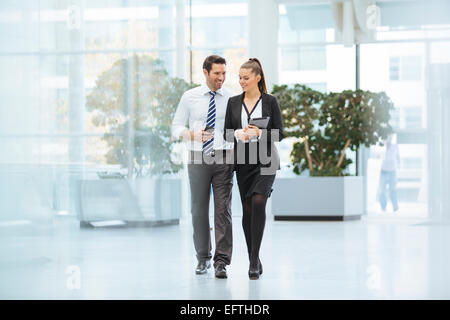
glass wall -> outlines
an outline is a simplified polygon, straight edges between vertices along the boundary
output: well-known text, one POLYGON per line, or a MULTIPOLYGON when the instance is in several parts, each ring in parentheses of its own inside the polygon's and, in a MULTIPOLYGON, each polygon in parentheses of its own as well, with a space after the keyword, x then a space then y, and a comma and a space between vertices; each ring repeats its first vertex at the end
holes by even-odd
MULTIPOLYGON (((318 1, 314 3, 298 1, 285 1, 279 5, 279 74, 280 84, 304 84, 314 89, 324 92, 336 92, 348 89, 355 89, 358 80, 360 89, 378 92, 385 91, 395 104, 390 123, 395 132, 394 141, 398 146, 400 158, 397 174, 397 195, 400 209, 392 216, 393 204, 388 204, 387 211, 382 211, 380 203, 380 171, 385 149, 382 145, 371 146, 370 150, 361 149, 360 153, 359 174, 365 175, 366 185, 366 208, 369 215, 376 214, 384 216, 409 217, 427 217, 429 192, 436 197, 441 193, 431 192, 428 184, 430 171, 440 166, 430 164, 429 155, 433 155, 432 163, 437 158, 438 142, 432 151, 428 147, 429 142, 439 140, 430 138, 430 115, 435 107, 430 101, 430 88, 434 87, 438 80, 429 72, 433 65, 448 63, 448 44, 450 40, 450 22, 443 13, 448 6, 442 1, 404 3, 393 1, 377 3, 380 10, 380 21, 373 40, 359 45, 359 71, 356 70, 356 45, 349 48, 343 46, 336 35, 332 6, 329 1, 318 1)), ((281 143, 281 148, 283 168, 282 173, 286 176, 294 176, 288 166, 293 139, 288 139, 281 143)), ((356 174, 356 164, 349 167, 349 173, 356 174)), ((356 155, 349 152, 349 156, 355 163, 356 155)))
MULTIPOLYGON (((26 219, 31 216, 76 215, 80 210, 79 182, 121 176, 133 178, 163 175, 168 179, 180 180, 179 193, 183 200, 181 210, 188 211, 189 197, 184 167, 171 161, 178 146, 167 139, 168 127, 181 94, 193 84, 203 83, 202 64, 205 55, 216 53, 224 56, 228 62, 226 86, 239 94, 238 68, 248 57, 249 4, 247 0, 40 0, 5 0, 0 3, 0 143, 1 205, 1 219, 26 219)), ((391 117, 401 157, 398 175, 398 196, 400 203, 400 215, 425 213, 429 202, 429 169, 434 167, 430 161, 430 123, 436 119, 429 116, 432 98, 426 89, 437 83, 430 75, 437 65, 448 65, 450 28, 445 16, 434 14, 438 24, 413 16, 420 26, 390 14, 399 8, 381 2, 382 19, 373 42, 360 45, 360 87, 365 90, 384 91, 391 97, 395 107, 391 117)), ((344 47, 337 39, 330 1, 279 1, 278 58, 278 84, 304 84, 323 92, 334 92, 356 88, 356 47, 344 47)), ((379 176, 383 146, 373 146, 367 153, 367 187, 367 208, 369 213, 379 213, 377 199, 379 176)), ((294 176, 292 169, 288 167, 293 139, 286 139, 280 145, 282 164, 281 176, 294 176)), ((348 155, 354 162, 347 171, 356 174, 356 154, 349 151, 348 155)), ((139 194, 139 185, 130 185, 131 194, 139 194)), ((159 205, 148 210, 155 214, 159 205)))
POLYGON ((225 1, 217 0, 213 1, 197 0, 193 0, 191 9, 192 17, 192 79, 194 83, 200 83, 204 82, 204 78, 202 70, 202 66, 205 56, 212 54, 217 54, 223 56, 227 61, 227 76, 224 86, 237 93, 241 92, 238 80, 239 66, 248 59, 247 55, 248 33, 248 5, 247 0, 241 0, 225 1))
MULTIPOLYGON (((89 181, 116 174, 136 178, 164 172, 175 172, 180 168, 168 164, 167 156, 159 158, 153 155, 170 151, 170 146, 162 141, 154 141, 156 134, 169 125, 171 113, 161 116, 161 109, 173 107, 174 103, 161 96, 163 92, 179 95, 189 86, 189 82, 174 83, 172 79, 181 73, 176 57, 179 53, 185 60, 186 42, 176 45, 177 33, 184 32, 188 18, 185 14, 186 1, 80 1, 2 1, 0 26, 1 42, 0 63, 3 71, 1 77, 0 144, 3 151, 0 159, 2 190, 8 190, 2 203, 2 219, 26 219, 41 216, 51 219, 57 215, 79 215, 83 199, 80 181, 89 181)), ((111 197, 98 197, 99 203, 111 197)), ((106 206, 101 210, 112 209, 106 206)))
MULTIPOLYGON (((398 147, 400 157, 396 177, 397 194, 399 209, 394 216, 407 217, 427 217, 432 199, 436 194, 430 193, 430 180, 435 181, 431 176, 434 170, 442 171, 442 167, 436 162, 442 153, 436 153, 430 143, 442 138, 437 135, 432 139, 435 119, 431 120, 430 116, 435 113, 437 106, 433 99, 441 100, 442 96, 434 97, 431 88, 441 85, 431 71, 436 66, 444 72, 448 61, 450 38, 450 24, 439 21, 439 13, 434 20, 425 20, 422 25, 408 23, 402 19, 396 24, 389 21, 389 17, 385 18, 387 25, 379 27, 376 34, 377 42, 361 45, 361 88, 366 90, 385 91, 394 103, 394 109, 391 115, 391 124, 395 132, 395 140, 398 147)), ((386 148, 379 145, 370 147, 367 162, 367 203, 368 213, 386 215, 394 210, 392 203, 387 208, 386 212, 382 210, 379 201, 381 184, 380 171, 386 148)), ((437 11, 433 3, 425 8, 425 13, 418 13, 419 8, 411 8, 411 14, 420 17, 425 16, 427 11, 437 11)))
MULTIPOLYGON (((384 91, 391 98, 394 105, 390 123, 396 134, 394 141, 398 146, 399 154, 399 161, 396 173, 396 186, 399 205, 398 215, 423 216, 427 211, 427 180, 426 117, 427 113, 425 71, 427 61, 426 54, 426 46, 424 42, 410 42, 404 43, 391 42, 387 43, 367 44, 361 46, 361 88, 365 90, 384 91)), ((374 213, 384 213, 378 201, 382 187, 380 173, 386 150, 385 146, 377 145, 370 148, 367 171, 367 185, 368 189, 367 202, 369 214, 374 213)), ((385 211, 392 212, 394 208, 392 202, 385 211)))
MULTIPOLYGON (((95 180, 105 180, 104 193, 108 193, 106 178, 129 177, 133 182, 129 187, 130 194, 137 198, 144 215, 156 216, 162 207, 138 198, 145 188, 151 193, 175 186, 180 206, 171 210, 188 212, 189 194, 184 166, 175 160, 179 146, 169 139, 169 127, 181 94, 193 84, 203 83, 202 63, 206 55, 215 53, 224 56, 228 63, 226 87, 239 93, 238 68, 247 58, 247 1, 157 0, 60 0, 22 1, 2 1, 0 5, 0 66, 3 72, 0 76, 0 148, 4 151, 0 154, 2 202, 2 220, 24 220, 41 215, 50 221, 56 216, 75 216, 83 212, 84 190, 80 185, 95 180), (171 181, 152 181, 158 177, 171 181)), ((107 204, 113 198, 100 195, 97 202, 105 205, 100 211, 113 210, 107 204)), ((166 203, 168 192, 154 195, 156 203, 166 203)), ((92 209, 84 208, 85 213, 92 209)))
MULTIPOLYGON (((319 1, 315 4, 292 1, 279 5, 279 84, 292 85, 298 83, 322 92, 338 92, 348 89, 355 89, 355 68, 356 64, 354 47, 347 48, 335 41, 335 34, 333 22, 332 9, 330 3, 325 1, 319 1)), ((289 167, 289 157, 295 138, 287 138, 280 143, 280 153, 282 165, 281 176, 294 177, 295 175, 289 167)), ((347 150, 347 155, 353 162, 348 169, 349 174, 356 174, 356 153, 347 150)))

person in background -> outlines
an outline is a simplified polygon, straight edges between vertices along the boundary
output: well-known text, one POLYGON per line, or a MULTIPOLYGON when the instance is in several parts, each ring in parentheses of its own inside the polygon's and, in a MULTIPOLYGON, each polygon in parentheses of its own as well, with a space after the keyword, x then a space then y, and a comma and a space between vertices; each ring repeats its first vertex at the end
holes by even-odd
POLYGON ((384 156, 382 163, 380 175, 379 185, 378 200, 383 211, 386 211, 388 188, 389 190, 389 197, 393 207, 394 212, 398 211, 399 207, 398 204, 396 184, 397 180, 396 173, 398 166, 400 162, 400 157, 398 148, 397 144, 393 143, 393 136, 391 133, 386 140, 384 156))

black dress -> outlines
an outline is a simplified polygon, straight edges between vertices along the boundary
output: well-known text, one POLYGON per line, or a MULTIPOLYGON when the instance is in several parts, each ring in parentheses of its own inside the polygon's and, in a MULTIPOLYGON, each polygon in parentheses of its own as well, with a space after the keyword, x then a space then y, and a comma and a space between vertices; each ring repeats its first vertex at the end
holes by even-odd
MULTIPOLYGON (((263 93, 261 97, 262 103, 262 116, 265 117, 269 116, 270 118, 267 128, 267 134, 262 135, 266 137, 256 141, 251 141, 246 143, 234 139, 235 145, 235 155, 239 144, 244 144, 245 156, 245 164, 236 163, 235 166, 237 180, 242 201, 257 192, 269 198, 273 190, 272 188, 275 178, 275 171, 271 174, 261 174, 261 169, 270 166, 275 159, 279 162, 278 153, 273 141, 270 138, 270 131, 276 129, 279 133, 279 140, 283 139, 283 131, 281 117, 281 112, 276 98, 270 95, 263 93), (259 148, 262 143, 266 143, 268 147, 268 155, 271 160, 268 164, 263 164, 259 156, 259 148), (250 163, 249 158, 249 149, 258 150, 258 154, 256 163, 250 163), (256 144, 256 148, 253 146, 250 144, 256 144)), ((241 118, 244 94, 239 95, 229 99, 225 119, 225 129, 234 129, 232 130, 242 129, 242 123, 241 118)))
POLYGON ((261 164, 241 164, 236 166, 236 175, 241 198, 242 200, 252 196, 254 193, 258 193, 264 195, 269 198, 273 190, 272 188, 275 178, 275 174, 271 175, 261 175, 261 164))

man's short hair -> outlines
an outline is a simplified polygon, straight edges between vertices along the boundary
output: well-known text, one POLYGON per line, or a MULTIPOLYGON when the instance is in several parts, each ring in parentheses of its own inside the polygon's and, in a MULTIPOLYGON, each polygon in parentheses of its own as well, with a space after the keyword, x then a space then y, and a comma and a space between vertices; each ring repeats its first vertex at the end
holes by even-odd
POLYGON ((212 64, 225 64, 226 66, 226 61, 224 58, 217 55, 211 55, 205 58, 203 65, 203 69, 206 69, 208 73, 208 75, 212 68, 212 64))

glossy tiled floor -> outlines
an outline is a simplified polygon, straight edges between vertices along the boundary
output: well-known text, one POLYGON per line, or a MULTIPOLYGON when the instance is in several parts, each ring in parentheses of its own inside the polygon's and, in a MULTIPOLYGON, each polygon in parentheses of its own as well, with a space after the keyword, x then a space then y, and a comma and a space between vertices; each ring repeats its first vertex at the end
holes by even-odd
POLYGON ((359 221, 337 222, 274 222, 270 217, 267 223, 261 255, 265 274, 257 281, 250 281, 247 276, 248 262, 239 216, 234 218, 234 249, 232 263, 228 268, 229 278, 225 280, 215 279, 211 268, 208 274, 199 276, 194 274, 195 262, 190 223, 187 219, 175 226, 140 229, 114 229, 80 230, 76 221, 69 217, 58 217, 50 223, 0 225, 0 299, 7 299, 450 299, 450 224, 427 224, 416 220, 383 218, 365 218, 359 221))

